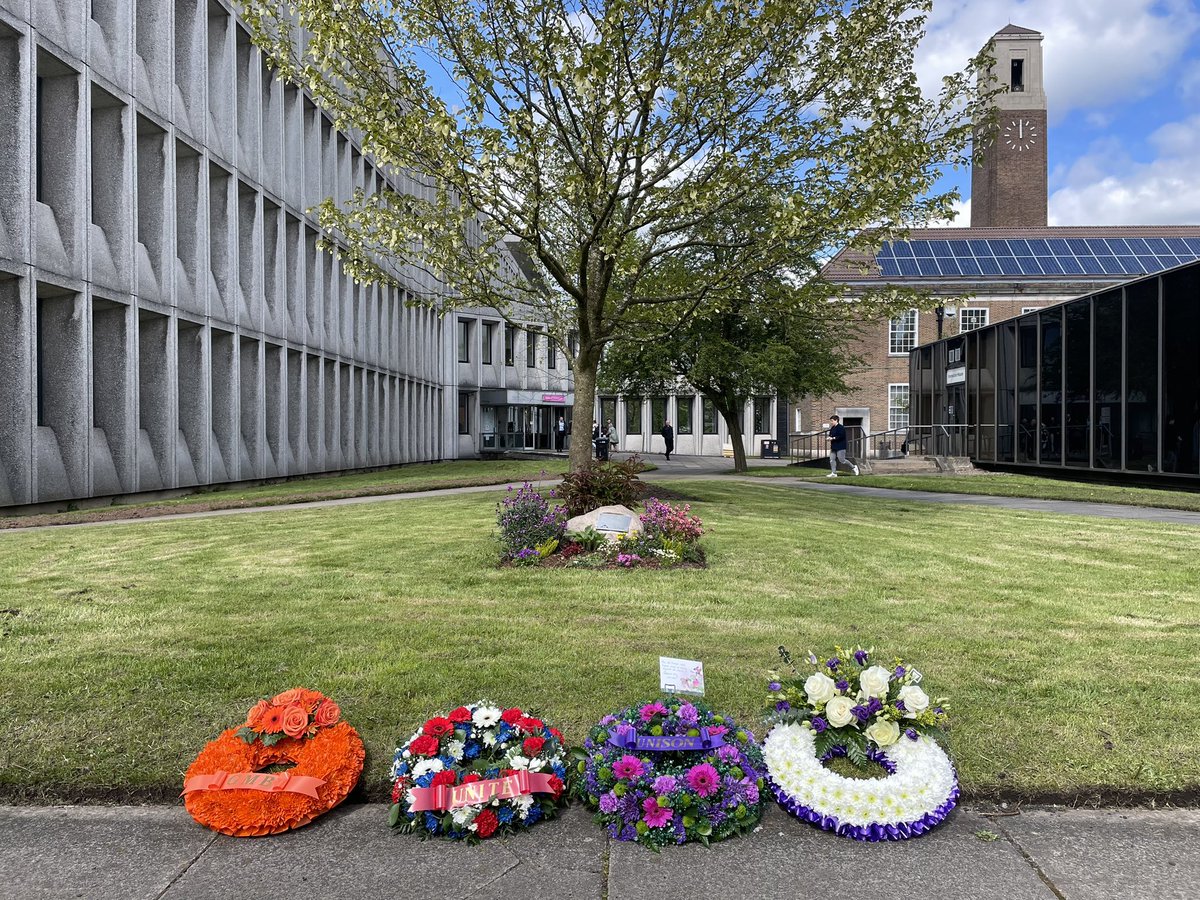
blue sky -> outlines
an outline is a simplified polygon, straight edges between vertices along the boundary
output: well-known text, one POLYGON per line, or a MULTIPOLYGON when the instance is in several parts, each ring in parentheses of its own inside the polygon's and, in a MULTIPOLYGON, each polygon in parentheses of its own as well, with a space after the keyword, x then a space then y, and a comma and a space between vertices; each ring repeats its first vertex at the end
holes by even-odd
MULTIPOLYGON (((1009 23, 1042 31, 1049 118, 1049 217, 1051 225, 1114 224, 1200 224, 1200 3, 1195 0, 935 0, 925 38, 918 50, 918 70, 924 85, 933 89, 942 75, 959 68, 997 31, 1009 23)), ((952 225, 969 225, 970 175, 965 172, 952 175, 964 200, 963 213, 952 225)))

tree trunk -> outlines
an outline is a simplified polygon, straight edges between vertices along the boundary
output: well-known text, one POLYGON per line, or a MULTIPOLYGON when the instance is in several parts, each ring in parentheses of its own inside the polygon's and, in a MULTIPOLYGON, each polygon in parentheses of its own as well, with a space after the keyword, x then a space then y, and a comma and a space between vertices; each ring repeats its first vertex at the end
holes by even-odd
POLYGON ((580 471, 588 466, 592 458, 592 425, 596 417, 595 406, 595 390, 599 358, 583 362, 584 355, 581 351, 574 361, 574 389, 575 399, 572 422, 572 439, 569 457, 569 467, 571 472, 580 471))
POLYGON ((743 424, 742 419, 744 411, 745 403, 734 401, 731 407, 713 397, 714 404, 725 420, 729 434, 734 456, 734 473, 743 473, 747 471, 747 459, 744 441, 743 424))

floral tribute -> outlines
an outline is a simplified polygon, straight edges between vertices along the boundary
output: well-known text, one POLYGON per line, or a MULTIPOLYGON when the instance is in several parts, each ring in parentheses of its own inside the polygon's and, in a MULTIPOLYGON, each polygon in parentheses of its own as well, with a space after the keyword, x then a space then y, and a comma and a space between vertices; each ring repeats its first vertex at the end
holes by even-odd
POLYGON ((473 842, 522 829, 555 815, 558 808, 565 803, 566 749, 561 732, 517 707, 505 709, 483 700, 428 719, 395 753, 391 774, 393 785, 389 824, 400 830, 473 842))
POLYGON ((785 647, 779 653, 791 676, 771 672, 768 693, 775 724, 767 735, 763 749, 771 791, 788 811, 822 829, 860 841, 900 840, 924 834, 944 820, 957 803, 959 788, 954 767, 937 741, 945 739, 946 701, 932 700, 920 686, 922 675, 898 657, 881 666, 871 651, 860 647, 848 652, 839 647, 826 660, 809 653, 809 669, 799 671, 785 647), (880 779, 849 777, 828 769, 824 763, 842 755, 860 769, 874 763, 886 774, 880 779))
POLYGON ((364 762, 364 747, 356 731, 342 719, 338 703, 316 691, 295 688, 259 701, 249 712, 242 727, 228 729, 202 750, 186 772, 183 795, 188 812, 200 823, 219 832, 239 837, 275 834, 305 825, 342 802, 358 782, 364 762))
POLYGON ((671 696, 605 716, 591 731, 582 751, 577 751, 578 795, 596 811, 595 819, 616 839, 639 842, 657 850, 666 845, 697 841, 707 843, 751 830, 762 817, 765 784, 762 752, 752 733, 741 728, 729 717, 714 712, 703 703, 671 696))

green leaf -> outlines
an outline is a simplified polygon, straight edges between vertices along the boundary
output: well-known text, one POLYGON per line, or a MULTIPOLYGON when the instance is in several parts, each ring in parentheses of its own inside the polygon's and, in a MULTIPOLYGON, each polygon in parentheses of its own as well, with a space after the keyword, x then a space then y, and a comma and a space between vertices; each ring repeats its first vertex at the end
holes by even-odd
POLYGON ((400 821, 401 811, 401 803, 396 803, 391 805, 389 812, 389 825, 392 827, 396 827, 400 821))

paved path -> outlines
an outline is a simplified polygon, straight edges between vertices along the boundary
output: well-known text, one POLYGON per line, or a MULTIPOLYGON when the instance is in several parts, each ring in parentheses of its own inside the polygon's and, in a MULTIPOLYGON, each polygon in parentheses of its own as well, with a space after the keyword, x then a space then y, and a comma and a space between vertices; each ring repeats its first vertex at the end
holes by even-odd
MULTIPOLYGON (((676 457, 669 462, 659 456, 650 459, 659 468, 642 476, 648 482, 710 478, 756 485, 828 492, 898 501, 980 506, 1045 513, 1168 523, 1200 527, 1200 512, 1183 511, 1115 504, 903 490, 856 485, 852 476, 817 480, 787 477, 760 478, 732 475, 732 460, 712 457, 676 457)), ((506 484, 451 488, 295 503, 172 514, 158 516, 8 529, 0 529, 0 540, 5 533, 16 534, 39 530, 160 522, 206 517, 333 507, 498 491, 521 482, 506 484)), ((786 465, 787 461, 756 460, 756 465, 786 465)), ((535 482, 540 486, 553 486, 559 479, 546 479, 535 482)))
POLYGON ((555 900, 690 900, 697 897, 725 897, 743 900, 825 900, 832 897, 867 897, 877 900, 1191 900, 1200 896, 1200 811, 1026 810, 1013 817, 989 818, 977 809, 961 809, 929 836, 896 844, 864 845, 825 834, 770 807, 758 832, 705 847, 690 845, 656 854, 638 846, 609 841, 581 807, 571 807, 562 818, 513 837, 470 846, 389 832, 384 805, 345 806, 299 831, 268 838, 237 839, 216 835, 195 824, 181 807, 0 807, 0 896, 7 900, 83 898, 103 900, 200 900, 242 897, 300 900, 358 898, 421 900, 551 897, 555 900))

